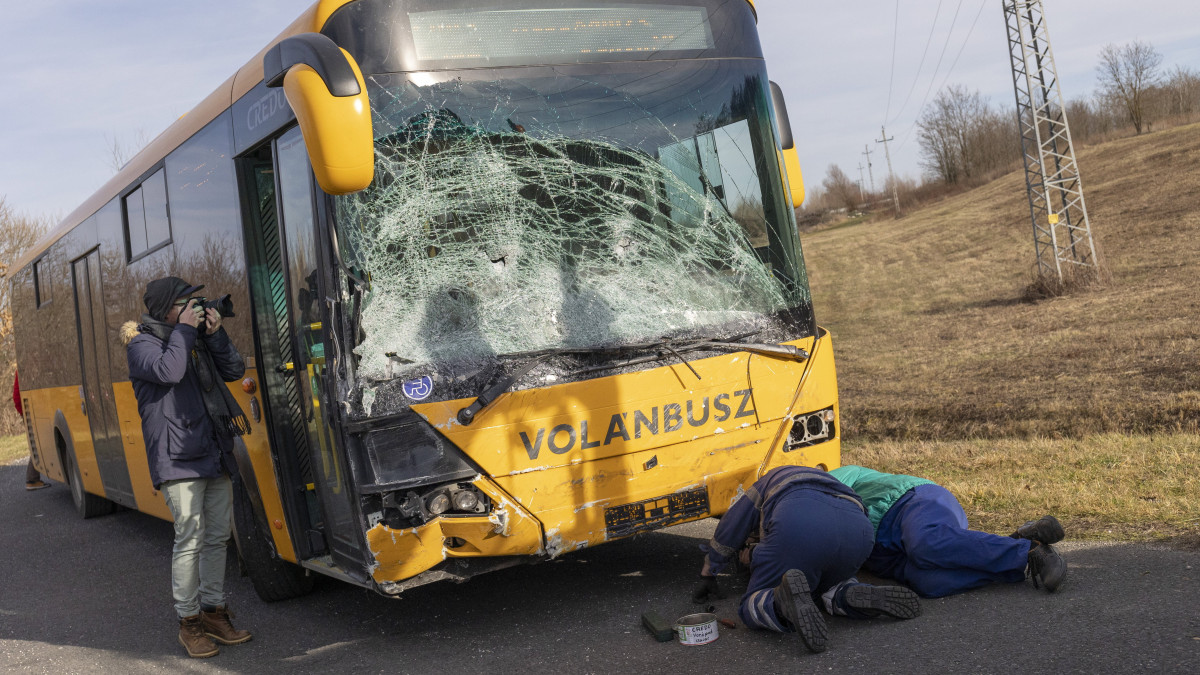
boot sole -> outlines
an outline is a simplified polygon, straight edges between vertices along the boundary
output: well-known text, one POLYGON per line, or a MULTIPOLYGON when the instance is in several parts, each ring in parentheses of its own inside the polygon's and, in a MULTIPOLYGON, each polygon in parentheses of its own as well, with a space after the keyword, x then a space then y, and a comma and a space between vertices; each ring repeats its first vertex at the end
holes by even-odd
POLYGON ((783 593, 785 606, 793 609, 794 616, 789 616, 797 633, 810 651, 816 653, 827 650, 828 634, 828 627, 823 617, 811 598, 811 591, 806 578, 800 570, 790 570, 784 574, 780 588, 783 593))
POLYGON ((219 648, 215 648, 210 652, 204 652, 200 653, 192 652, 182 638, 178 638, 178 642, 184 647, 187 652, 189 657, 194 658, 207 658, 215 656, 219 653, 219 648))
POLYGON ((919 598, 915 592, 905 587, 899 586, 876 586, 854 585, 846 591, 845 601, 851 607, 861 610, 878 612, 891 617, 904 620, 918 617, 921 613, 919 598))
POLYGON ((242 639, 238 640, 228 640, 210 632, 206 632, 205 635, 214 641, 223 645, 236 645, 243 644, 253 639, 253 635, 249 635, 242 639))

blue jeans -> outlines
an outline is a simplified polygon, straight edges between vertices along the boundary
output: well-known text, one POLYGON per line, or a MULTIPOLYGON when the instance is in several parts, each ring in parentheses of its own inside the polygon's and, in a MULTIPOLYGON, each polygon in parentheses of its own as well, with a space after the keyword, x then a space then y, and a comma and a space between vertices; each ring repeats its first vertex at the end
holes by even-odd
POLYGON ((924 597, 942 597, 995 582, 1019 582, 1024 580, 1030 541, 968 529, 966 515, 956 498, 947 489, 935 484, 925 484, 913 488, 892 506, 881 520, 876 537, 876 544, 865 566, 872 573, 897 580, 924 597))
POLYGON ((226 565, 226 554, 232 528, 232 482, 228 476, 167 481, 161 487, 174 520, 175 535, 172 556, 172 589, 176 610, 180 618, 197 615, 203 607, 225 606, 223 584, 226 565))
POLYGON ((787 570, 798 569, 804 573, 816 602, 821 602, 821 595, 841 582, 852 578, 871 552, 873 539, 872 525, 857 503, 816 489, 800 488, 781 496, 768 522, 764 524, 762 541, 753 551, 751 578, 739 608, 739 615, 748 626, 775 631, 790 630, 779 622, 773 611, 774 590, 787 570))

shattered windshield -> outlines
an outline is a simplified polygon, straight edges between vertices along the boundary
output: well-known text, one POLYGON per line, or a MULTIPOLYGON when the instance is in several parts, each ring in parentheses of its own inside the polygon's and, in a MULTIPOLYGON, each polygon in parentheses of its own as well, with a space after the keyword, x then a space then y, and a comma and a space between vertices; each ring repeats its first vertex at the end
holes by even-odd
POLYGON ((809 306, 808 288, 790 205, 784 198, 763 62, 752 59, 641 62, 374 75, 367 79, 376 136, 376 177, 367 191, 336 198, 336 219, 343 262, 368 286, 356 316, 360 378, 379 380, 405 376, 431 364, 492 360, 499 355, 565 347, 586 348, 683 335, 727 336, 765 328, 778 313, 809 306))

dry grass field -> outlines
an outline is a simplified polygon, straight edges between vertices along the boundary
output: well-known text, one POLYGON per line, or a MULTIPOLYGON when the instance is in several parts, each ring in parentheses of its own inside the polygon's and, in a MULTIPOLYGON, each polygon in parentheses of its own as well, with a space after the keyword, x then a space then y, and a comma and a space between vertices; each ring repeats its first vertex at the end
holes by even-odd
POLYGON ((1200 304, 1196 262, 1200 256, 1200 124, 1084 148, 1078 155, 1093 232, 1111 280, 1099 287, 1048 300, 1025 300, 1035 261, 1024 181, 1020 171, 897 220, 883 218, 803 235, 819 322, 834 333, 848 461, 922 474, 943 482, 961 496, 973 519, 1000 531, 1017 519, 1051 511, 1069 515, 1075 534, 1140 538, 1195 537, 1200 528, 1200 486, 1193 474, 1200 463, 1200 304))

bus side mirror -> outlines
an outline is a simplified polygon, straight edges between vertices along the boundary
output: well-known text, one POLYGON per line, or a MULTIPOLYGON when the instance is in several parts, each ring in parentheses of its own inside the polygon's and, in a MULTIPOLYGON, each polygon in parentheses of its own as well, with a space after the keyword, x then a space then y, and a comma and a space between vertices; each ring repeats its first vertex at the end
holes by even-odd
POLYGON ((364 79, 353 57, 327 37, 316 33, 308 33, 286 38, 264 54, 264 80, 268 87, 282 87, 299 123, 312 168, 320 187, 329 194, 340 195, 359 191, 370 185, 374 177, 374 142, 370 108, 364 79))
POLYGON ((781 153, 787 176, 787 180, 793 207, 798 209, 803 203, 806 195, 797 151, 795 147, 792 131, 782 90, 775 82, 770 82, 770 86, 778 133, 780 137, 782 149, 781 153))

